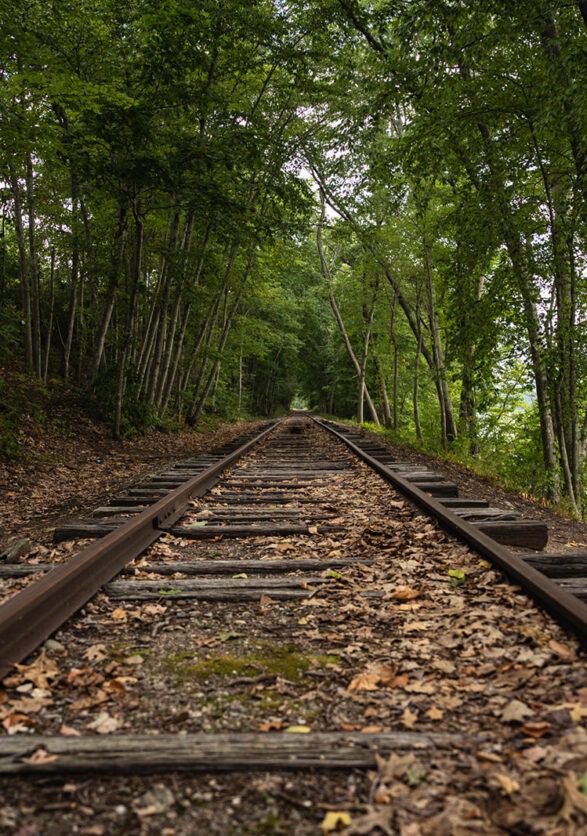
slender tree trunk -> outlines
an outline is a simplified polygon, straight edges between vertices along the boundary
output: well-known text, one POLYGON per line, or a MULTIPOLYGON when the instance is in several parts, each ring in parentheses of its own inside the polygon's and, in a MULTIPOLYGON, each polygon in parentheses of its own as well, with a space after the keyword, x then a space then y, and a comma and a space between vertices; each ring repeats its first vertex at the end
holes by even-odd
POLYGON ((413 390, 412 397, 414 422, 416 437, 418 441, 422 442, 422 433, 420 420, 419 399, 419 381, 420 359, 422 340, 421 331, 418 338, 414 362, 413 390))
POLYGON ((212 386, 221 364, 223 351, 224 351, 234 317, 238 310, 246 282, 253 264, 254 255, 252 252, 248 259, 239 289, 236 295, 230 310, 227 312, 217 351, 217 359, 213 365, 195 408, 188 417, 188 424, 192 426, 196 424, 200 417, 204 408, 212 386))
POLYGON ((93 386, 97 378, 105 348, 106 338, 115 306, 116 294, 119 285, 120 269, 124 254, 127 217, 127 206, 121 202, 119 206, 117 226, 112 247, 108 284, 100 321, 97 332, 89 377, 90 385, 93 386))
POLYGON ((36 219, 34 173, 31 153, 28 151, 26 159, 26 184, 29 251, 30 285, 32 320, 32 335, 33 361, 34 369, 38 377, 42 378, 42 350, 40 304, 40 285, 39 264, 36 237, 36 219))
POLYGON ((24 325, 24 338, 25 360, 27 369, 32 372, 34 368, 33 355, 33 336, 31 295, 28 263, 26 251, 22 206, 22 194, 15 168, 10 164, 9 171, 11 188, 14 205, 14 220, 19 259, 19 269, 21 288, 24 325))
POLYGON ((131 276, 130 298, 124 339, 118 369, 115 412, 113 427, 113 437, 118 440, 121 436, 123 408, 127 379, 127 365, 131 344, 131 337, 136 315, 138 290, 141 272, 144 234, 144 222, 136 205, 133 211, 135 223, 135 243, 131 276))
MULTIPOLYGON (((330 304, 348 355, 358 379, 361 380, 361 366, 356 356, 349 338, 333 292, 330 271, 325 256, 322 241, 322 231, 325 215, 325 202, 322 188, 320 192, 321 196, 322 211, 316 234, 317 245, 322 274, 327 284, 330 304)), ((380 421, 375 407, 366 384, 364 390, 365 397, 374 423, 379 427, 380 421)))
POLYGON ((43 375, 43 381, 46 385, 48 378, 48 374, 51 346, 52 331, 53 327, 54 305, 54 301, 55 295, 54 291, 55 283, 55 266, 56 256, 54 245, 51 250, 51 256, 49 282, 49 307, 45 347, 43 375))

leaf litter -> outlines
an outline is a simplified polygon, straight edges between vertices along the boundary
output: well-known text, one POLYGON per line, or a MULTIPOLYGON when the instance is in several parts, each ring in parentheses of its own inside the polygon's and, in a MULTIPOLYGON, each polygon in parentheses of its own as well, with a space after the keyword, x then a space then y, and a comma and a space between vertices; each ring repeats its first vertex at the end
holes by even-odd
MULTIPOLYGON (((320 437, 316 442, 323 458, 335 456, 352 467, 326 487, 309 487, 315 510, 334 508, 346 528, 297 537, 195 543, 168 536, 134 564, 143 572, 152 558, 165 562, 218 558, 233 560, 291 558, 357 559, 351 566, 323 573, 324 582, 303 601, 281 601, 264 594, 258 603, 218 604, 187 600, 115 604, 101 594, 56 635, 63 652, 42 651, 29 665, 19 666, 0 692, 0 717, 6 734, 92 734, 241 731, 310 733, 314 731, 454 733, 463 740, 453 751, 400 752, 381 759, 369 774, 350 774, 344 789, 331 775, 228 776, 199 780, 174 778, 174 802, 142 818, 189 834, 197 807, 199 827, 219 819, 232 826, 255 821, 261 802, 257 786, 275 782, 262 800, 280 821, 294 821, 297 833, 319 832, 323 822, 347 833, 400 833, 404 836, 465 832, 579 833, 586 824, 584 781, 587 765, 585 664, 577 643, 491 567, 439 529, 332 441, 320 437)), ((112 827, 116 797, 133 795, 141 779, 113 778, 89 781, 89 798, 105 827, 112 827)), ((26 802, 27 789, 12 790, 12 809, 26 802)), ((81 798, 68 814, 72 822, 84 821, 81 798)), ((206 496, 191 511, 203 515, 206 496)), ((37 819, 43 814, 28 795, 37 819)))

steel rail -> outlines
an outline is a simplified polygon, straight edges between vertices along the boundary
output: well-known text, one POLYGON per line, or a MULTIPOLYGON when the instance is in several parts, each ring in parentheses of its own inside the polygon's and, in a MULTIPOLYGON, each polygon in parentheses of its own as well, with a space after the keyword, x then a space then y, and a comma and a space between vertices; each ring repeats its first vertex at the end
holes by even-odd
POLYGON ((470 523, 454 514, 435 499, 365 452, 341 432, 314 416, 310 416, 320 426, 343 442, 361 459, 411 501, 440 523, 442 527, 481 554, 513 580, 518 583, 552 614, 572 628, 583 645, 587 647, 587 604, 561 587, 539 571, 526 563, 523 559, 482 532, 470 523))
POLYGON ((249 451, 272 431, 284 419, 278 419, 260 433, 199 474, 195 475, 142 512, 78 553, 66 563, 57 566, 0 606, 0 678, 6 675, 16 663, 20 662, 85 604, 128 563, 159 538, 185 511, 190 498, 202 495, 217 482, 219 474, 249 451))

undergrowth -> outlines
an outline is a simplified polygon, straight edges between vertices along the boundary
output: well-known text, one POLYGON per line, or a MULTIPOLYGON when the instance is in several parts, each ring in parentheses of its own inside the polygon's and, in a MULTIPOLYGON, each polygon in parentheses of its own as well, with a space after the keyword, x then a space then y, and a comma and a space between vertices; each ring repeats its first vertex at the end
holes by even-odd
POLYGON ((499 454, 494 450, 480 452, 477 456, 472 455, 458 443, 448 450, 443 448, 439 441, 427 440, 419 440, 410 435, 368 422, 359 423, 351 419, 343 419, 332 416, 332 419, 347 425, 364 429, 379 435, 392 444, 405 447, 445 462, 465 467, 474 474, 502 487, 519 493, 523 498, 531 500, 571 518, 575 518, 568 504, 563 501, 556 503, 548 501, 544 493, 545 487, 540 477, 540 464, 509 449, 506 454, 499 454))

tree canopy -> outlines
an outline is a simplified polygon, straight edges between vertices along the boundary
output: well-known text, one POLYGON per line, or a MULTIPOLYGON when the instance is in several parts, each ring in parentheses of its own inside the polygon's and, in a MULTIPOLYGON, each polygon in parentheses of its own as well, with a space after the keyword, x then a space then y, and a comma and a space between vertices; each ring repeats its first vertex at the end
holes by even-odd
POLYGON ((197 423, 206 409, 233 416, 274 414, 296 404, 384 425, 399 437, 487 463, 526 489, 584 513, 587 426, 587 3, 555 0, 438 0, 198 0, 91 0, 25 0, 18 4, 0 2, 0 174, 2 205, 0 264, 0 357, 16 359, 42 381, 58 377, 75 386, 112 425, 116 435, 167 421, 197 423))

